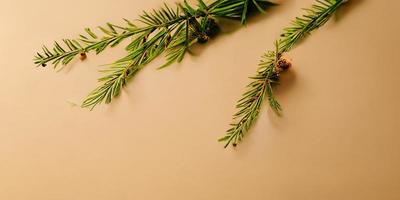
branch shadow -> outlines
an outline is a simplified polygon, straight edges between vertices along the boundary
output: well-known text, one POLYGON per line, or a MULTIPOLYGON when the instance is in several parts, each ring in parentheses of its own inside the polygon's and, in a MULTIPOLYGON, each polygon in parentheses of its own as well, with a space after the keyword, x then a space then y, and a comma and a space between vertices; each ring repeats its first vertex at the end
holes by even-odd
POLYGON ((360 7, 358 6, 366 1, 364 0, 349 0, 349 1, 345 3, 342 7, 338 9, 333 17, 334 18, 334 22, 339 22, 349 14, 351 10, 354 10, 354 7, 360 7))

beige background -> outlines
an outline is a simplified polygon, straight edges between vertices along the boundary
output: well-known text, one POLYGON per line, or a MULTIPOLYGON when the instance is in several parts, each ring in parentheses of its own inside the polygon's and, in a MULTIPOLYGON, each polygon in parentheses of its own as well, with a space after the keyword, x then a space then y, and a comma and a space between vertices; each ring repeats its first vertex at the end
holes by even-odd
POLYGON ((0 0, 0 82, 0 200, 71 200, 196 199, 309 200, 313 199, 338 200, 400 199, 400 98, 399 33, 400 1, 394 0, 379 1, 355 0, 332 21, 289 53, 295 64, 291 71, 283 77, 282 85, 277 88, 277 96, 284 108, 284 116, 277 117, 265 106, 257 124, 237 149, 225 149, 216 140, 228 128, 236 101, 242 93, 250 75, 254 74, 260 55, 272 46, 272 42, 292 18, 301 13, 300 8, 309 6, 314 0, 288 0, 268 14, 253 18, 247 27, 220 36, 198 51, 201 56, 187 57, 184 62, 156 72, 156 64, 150 65, 135 78, 113 104, 99 107, 92 112, 72 106, 67 102, 79 102, 97 83, 99 65, 107 63, 124 55, 122 48, 109 50, 100 56, 91 56, 83 63, 75 62, 64 71, 56 73, 50 68, 34 68, 31 56, 44 44, 51 44, 54 39, 74 37, 81 33, 84 27, 94 27, 108 22, 121 23, 121 18, 136 18, 142 11, 160 6, 163 0, 118 0, 108 1, 0 0))

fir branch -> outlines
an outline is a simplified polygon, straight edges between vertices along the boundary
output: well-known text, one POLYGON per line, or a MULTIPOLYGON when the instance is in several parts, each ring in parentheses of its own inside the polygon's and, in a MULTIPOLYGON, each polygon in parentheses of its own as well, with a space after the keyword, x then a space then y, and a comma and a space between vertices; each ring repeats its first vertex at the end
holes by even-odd
POLYGON ((142 31, 135 27, 132 23, 126 20, 128 24, 126 27, 122 27, 109 23, 108 22, 106 27, 99 27, 99 29, 105 35, 101 38, 90 29, 88 28, 85 29, 86 35, 80 35, 79 39, 64 39, 63 41, 64 47, 57 42, 54 42, 54 46, 51 50, 47 47, 43 46, 41 54, 39 51, 34 58, 34 62, 36 65, 45 67, 50 61, 56 69, 59 64, 64 66, 71 62, 73 58, 80 54, 84 56, 86 52, 94 51, 98 54, 105 50, 108 46, 113 47, 120 43, 123 40, 130 37, 135 34, 142 31))
POLYGON ((196 9, 190 6, 185 0, 183 4, 178 3, 177 7, 175 10, 166 4, 158 10, 154 10, 150 13, 146 12, 142 15, 138 21, 142 22, 147 26, 139 28, 135 24, 128 20, 124 19, 127 23, 125 27, 109 23, 107 23, 105 27, 98 27, 103 36, 100 37, 87 27, 85 30, 86 34, 81 36, 77 39, 63 39, 63 45, 55 41, 53 48, 49 48, 43 45, 42 52, 37 53, 34 58, 34 62, 36 65, 45 67, 49 63, 53 64, 55 68, 60 64, 66 65, 75 57, 79 54, 88 53, 86 52, 94 51, 98 54, 108 47, 114 47, 122 41, 135 35, 155 29, 166 27, 183 21, 188 18, 187 13, 196 18, 203 17, 206 15, 213 17, 221 17, 236 18, 240 17, 243 23, 247 20, 248 7, 254 6, 263 11, 261 7, 267 7, 274 4, 266 0, 217 0, 208 5, 202 0, 198 0, 198 8, 196 9), (184 11, 185 15, 181 15, 182 10, 184 11))
POLYGON ((218 30, 217 18, 231 18, 239 20, 243 23, 246 21, 250 9, 255 7, 261 10, 273 4, 266 0, 216 0, 208 5, 202 0, 197 0, 197 6, 196 8, 188 4, 186 0, 182 3, 177 3, 175 10, 166 4, 162 8, 148 12, 144 12, 139 19, 142 25, 137 25, 128 20, 125 20, 127 24, 125 27, 108 23, 105 27, 98 27, 102 35, 100 36, 90 29, 85 29, 86 35, 80 35, 79 39, 66 39, 63 46, 56 42, 51 50, 44 45, 43 52, 37 54, 34 59, 35 64, 45 67, 48 63, 52 63, 56 69, 59 65, 64 66, 71 62, 79 54, 83 60, 88 52, 95 51, 97 55, 109 47, 113 47, 117 45, 122 41, 126 39, 133 39, 126 47, 127 55, 113 63, 108 65, 108 69, 100 71, 105 75, 98 80, 102 83, 96 89, 92 91, 82 103, 82 107, 88 107, 92 109, 97 105, 103 102, 110 103, 114 97, 118 96, 121 90, 134 75, 147 64, 163 53, 165 53, 166 61, 160 68, 166 67, 176 62, 181 62, 191 46, 196 43, 206 43, 218 30))
POLYGON ((148 63, 159 55, 164 51, 166 47, 169 43, 168 30, 160 30, 155 36, 148 40, 143 42, 139 47, 134 50, 126 57, 110 65, 109 69, 101 71, 107 75, 99 79, 102 83, 99 87, 92 91, 88 96, 82 103, 82 107, 89 107, 92 109, 97 105, 105 101, 105 103, 110 103, 113 97, 118 96, 122 87, 126 85, 127 81, 135 75, 144 65, 148 63))
POLYGON ((103 102, 110 103, 113 97, 118 96, 122 87, 126 85, 127 81, 133 77, 138 71, 165 51, 167 62, 159 68, 165 67, 175 62, 180 62, 186 54, 188 48, 192 45, 194 41, 199 39, 196 34, 202 34, 202 30, 197 27, 198 23, 196 18, 199 14, 191 7, 186 3, 184 5, 178 4, 179 8, 175 13, 171 13, 154 11, 151 13, 146 13, 140 17, 143 22, 154 27, 163 24, 162 28, 151 28, 144 34, 135 38, 129 46, 135 48, 127 48, 129 54, 112 64, 108 70, 102 70, 107 74, 98 80, 103 83, 90 93, 86 99, 82 102, 82 107, 89 107, 92 109, 97 105, 103 102), (178 13, 182 11, 185 17, 181 17, 178 13), (170 16, 176 17, 172 20, 170 16), (174 21, 174 23, 169 22, 174 21))
POLYGON ((239 120, 238 123, 231 124, 231 128, 227 130, 225 136, 218 140, 225 142, 225 148, 230 144, 236 146, 241 140, 255 122, 259 114, 262 105, 267 94, 267 96, 270 106, 278 115, 281 110, 281 106, 275 98, 273 94, 273 85, 278 83, 280 73, 286 70, 290 67, 291 63, 281 55, 290 50, 297 43, 314 30, 322 26, 328 21, 330 17, 346 0, 316 0, 316 3, 309 9, 303 9, 307 12, 302 17, 298 17, 293 21, 291 26, 284 29, 284 32, 279 40, 275 41, 275 50, 266 53, 260 63, 256 76, 250 78, 254 80, 247 86, 247 90, 243 95, 242 99, 239 100, 236 107, 240 110, 233 117, 234 120, 239 120))
POLYGON ((210 9, 210 13, 215 15, 216 16, 235 19, 239 19, 243 25, 247 22, 248 15, 251 11, 256 10, 260 11, 260 12, 264 13, 265 9, 266 8, 270 6, 276 5, 276 4, 270 1, 266 0, 221 0, 214 3, 215 5, 212 4, 212 9, 210 9))

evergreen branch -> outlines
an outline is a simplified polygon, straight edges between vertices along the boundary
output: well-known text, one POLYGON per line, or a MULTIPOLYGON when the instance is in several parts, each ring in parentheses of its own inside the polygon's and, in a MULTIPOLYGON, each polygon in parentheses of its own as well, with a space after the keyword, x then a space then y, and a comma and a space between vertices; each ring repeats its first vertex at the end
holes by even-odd
MULTIPOLYGON (((108 70, 102 70, 107 74, 98 80, 103 83, 90 93, 86 99, 82 102, 82 107, 89 107, 92 109, 97 105, 103 102, 110 103, 113 97, 118 96, 122 87, 126 85, 127 81, 131 78, 142 68, 161 54, 161 53, 166 52, 167 62, 159 68, 165 67, 175 62, 180 62, 183 58, 192 42, 197 39, 196 34, 199 34, 196 26, 198 22, 192 8, 187 6, 178 5, 185 14, 186 17, 178 23, 168 24, 159 29, 150 29, 149 31, 135 39, 129 46, 135 48, 127 48, 128 52, 128 55, 112 64, 108 70)), ((145 14, 142 18, 143 21, 149 24, 165 24, 166 17, 166 13, 153 14, 157 12, 155 10, 152 14, 145 14)))
POLYGON ((128 46, 134 48, 127 48, 128 52, 127 56, 112 64, 110 70, 106 70, 107 75, 99 80, 103 83, 99 87, 92 91, 84 101, 81 107, 89 107, 92 109, 97 105, 103 102, 110 103, 113 97, 118 96, 122 88, 130 78, 131 78, 143 67, 162 53, 166 51, 166 63, 158 68, 164 68, 176 62, 181 62, 191 46, 195 43, 204 43, 208 41, 209 37, 213 36, 218 29, 218 27, 213 17, 208 14, 208 8, 203 1, 199 1, 199 9, 196 10, 185 1, 183 5, 179 3, 175 13, 172 13, 172 9, 165 9, 169 12, 163 11, 159 12, 155 11, 151 13, 145 13, 141 18, 142 22, 153 27, 158 27, 162 25, 162 29, 151 28, 143 35, 138 37, 128 46), (146 42, 140 43, 141 40, 146 42))
POLYGON ((59 64, 66 65, 72 61, 74 57, 80 54, 82 58, 85 58, 87 52, 94 51, 98 54, 108 47, 113 47, 115 46, 125 39, 144 32, 169 26, 173 24, 179 23, 187 19, 187 15, 181 15, 181 10, 190 15, 196 18, 205 16, 208 11, 208 15, 216 17, 225 17, 236 18, 240 15, 243 23, 247 17, 247 6, 242 6, 250 1, 258 7, 259 7, 260 2, 270 4, 267 0, 218 0, 208 6, 206 4, 203 0, 198 0, 198 7, 196 10, 188 4, 185 0, 183 5, 181 4, 174 10, 166 4, 161 9, 150 12, 151 13, 145 12, 140 17, 139 21, 148 26, 139 28, 129 20, 124 19, 127 23, 126 27, 119 26, 109 23, 107 23, 105 27, 98 27, 103 35, 104 36, 100 37, 88 28, 85 29, 86 35, 80 35, 80 39, 63 39, 63 45, 57 42, 54 42, 54 48, 49 48, 43 45, 42 52, 37 53, 34 57, 34 62, 36 65, 45 67, 49 63, 53 64, 55 69, 59 64))
POLYGON ((126 27, 119 26, 108 23, 106 26, 98 28, 102 34, 101 37, 90 29, 85 29, 86 35, 80 35, 79 39, 69 39, 63 40, 64 46, 56 42, 52 50, 44 46, 42 52, 37 54, 34 59, 35 64, 45 67, 48 63, 52 63, 56 69, 59 64, 64 66, 71 62, 77 55, 81 55, 81 59, 86 59, 86 52, 95 51, 97 55, 109 47, 113 47, 117 45, 122 41, 131 37, 131 42, 125 47, 127 54, 126 56, 109 65, 109 68, 101 71, 105 75, 98 80, 102 83, 86 97, 82 104, 82 107, 88 107, 92 109, 97 105, 103 102, 110 103, 114 97, 118 96, 125 83, 147 64, 163 53, 165 53, 166 61, 160 68, 166 67, 176 62, 181 62, 191 46, 195 43, 206 43, 219 29, 215 19, 222 17, 238 19, 244 23, 247 18, 249 8, 256 7, 262 10, 262 5, 267 6, 273 4, 266 0, 216 0, 208 5, 202 0, 197 0, 197 7, 195 8, 190 5, 184 0, 183 4, 179 2, 174 10, 166 4, 162 8, 148 12, 144 12, 140 17, 138 21, 142 23, 141 27, 126 19, 126 27))
POLYGON ((270 6, 276 5, 276 4, 270 1, 266 0, 220 0, 214 3, 216 4, 212 6, 212 9, 210 9, 210 13, 216 16, 221 17, 236 19, 240 20, 243 25, 247 22, 248 15, 251 11, 256 10, 257 10, 263 13, 265 9, 266 8, 270 6))
POLYGON ((306 13, 301 17, 296 17, 296 19, 292 21, 292 26, 284 29, 284 33, 280 35, 282 37, 281 41, 281 45, 278 50, 282 53, 287 52, 296 44, 314 30, 320 27, 326 23, 334 12, 342 5, 349 0, 316 0, 316 3, 309 8, 303 9, 306 13))
POLYGON ((139 46, 128 55, 129 59, 124 58, 110 65, 109 69, 104 70, 100 71, 107 74, 98 80, 103 83, 97 88, 90 93, 86 99, 82 102, 82 107, 89 107, 92 109, 97 105, 103 102, 107 103, 111 102, 112 98, 118 96, 122 87, 126 85, 127 81, 131 78, 146 64, 150 62, 163 52, 170 42, 169 30, 165 29, 158 32, 155 36, 139 45, 139 46))
POLYGON ((254 80, 247 86, 247 90, 243 95, 242 99, 239 100, 236 107, 240 110, 234 115, 233 119, 235 120, 239 119, 239 122, 231 124, 231 128, 227 130, 225 136, 219 139, 219 141, 225 141, 225 148, 230 144, 236 146, 241 140, 255 122, 257 118, 266 95, 268 99, 270 107, 277 113, 281 112, 281 107, 277 100, 274 98, 272 87, 278 82, 280 73, 287 70, 292 64, 283 56, 283 53, 287 52, 297 43, 314 30, 320 27, 328 21, 330 17, 346 0, 316 0, 316 3, 309 9, 303 9, 307 12, 302 17, 298 17, 292 22, 292 26, 284 29, 284 32, 279 40, 275 41, 275 51, 268 51, 263 57, 260 63, 256 76, 250 78, 254 80))
POLYGON ((56 69, 59 64, 66 65, 69 63, 79 54, 83 57, 87 52, 94 51, 98 54, 105 50, 109 46, 113 47, 120 43, 123 40, 141 31, 135 27, 132 23, 126 20, 128 23, 127 27, 121 27, 107 22, 107 27, 99 27, 104 36, 101 38, 90 29, 86 28, 85 30, 87 34, 85 35, 80 35, 80 39, 63 39, 64 47, 57 42, 55 42, 52 50, 45 46, 42 47, 43 52, 41 53, 38 52, 34 58, 34 62, 36 65, 45 67, 50 61, 56 69))
POLYGON ((232 127, 227 131, 225 136, 219 139, 219 141, 226 141, 225 148, 231 143, 235 146, 240 141, 256 120, 260 111, 263 102, 266 94, 267 94, 270 102, 270 106, 278 113, 281 109, 279 103, 275 99, 272 93, 272 84, 276 81, 277 75, 275 72, 276 61, 280 59, 277 51, 269 51, 264 55, 262 60, 259 65, 260 66, 256 76, 249 78, 253 80, 247 87, 249 90, 244 93, 242 98, 238 102, 236 106, 239 110, 238 112, 234 114, 234 120, 239 119, 239 122, 231 124, 232 127))

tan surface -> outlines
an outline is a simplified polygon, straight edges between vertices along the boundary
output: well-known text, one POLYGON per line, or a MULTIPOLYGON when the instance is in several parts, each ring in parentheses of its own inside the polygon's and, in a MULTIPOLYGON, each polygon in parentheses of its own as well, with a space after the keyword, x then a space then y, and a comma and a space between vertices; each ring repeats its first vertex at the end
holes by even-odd
POLYGON ((181 64, 159 71, 152 65, 143 70, 125 90, 121 97, 109 106, 101 106, 92 112, 68 105, 67 101, 78 102, 96 85, 98 65, 107 63, 123 55, 122 48, 108 51, 97 57, 90 56, 85 63, 76 62, 59 74, 50 69, 34 68, 31 59, 33 54, 43 43, 50 44, 52 40, 75 36, 82 32, 82 27, 93 27, 109 21, 119 23, 121 18, 135 18, 140 12, 161 5, 162 0, 122 0, 106 1, 0 0, 0 41, 0 95, 0 200, 67 200, 198 199, 307 200, 311 199, 336 200, 400 199, 400 151, 399 36, 400 1, 357 1, 337 18, 320 30, 290 53, 296 65, 283 79, 283 85, 277 89, 278 98, 284 107, 284 117, 275 117, 266 106, 256 126, 236 150, 224 149, 216 140, 228 127, 235 104, 250 76, 255 72, 257 61, 264 50, 272 47, 272 42, 293 17, 299 14, 301 7, 307 7, 313 0, 287 1, 268 15, 256 17, 247 27, 217 38, 201 51, 201 56, 189 57, 181 64))

